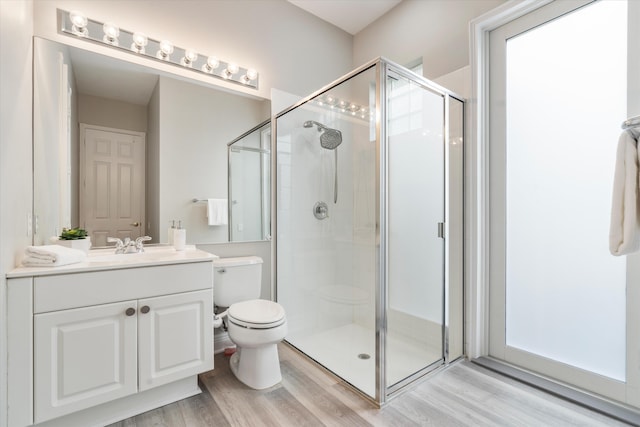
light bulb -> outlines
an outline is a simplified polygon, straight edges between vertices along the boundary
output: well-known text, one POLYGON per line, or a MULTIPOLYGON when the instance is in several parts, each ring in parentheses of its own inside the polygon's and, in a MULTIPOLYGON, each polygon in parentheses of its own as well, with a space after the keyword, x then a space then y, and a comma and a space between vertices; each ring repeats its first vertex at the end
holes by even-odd
POLYGON ((108 22, 103 25, 103 29, 104 33, 103 40, 106 43, 111 45, 118 46, 119 27, 115 23, 108 22))
POLYGON ((133 41, 131 48, 132 51, 143 54, 145 53, 145 47, 148 43, 148 39, 146 35, 143 33, 139 32, 135 32, 132 37, 133 41))
POLYGON ((187 49, 186 51, 185 49, 185 54, 181 61, 182 66, 192 67, 194 61, 196 61, 198 57, 198 55, 196 51, 192 49, 187 49))
POLYGON ((86 27, 88 23, 88 19, 82 12, 78 11, 72 11, 68 14, 72 24, 72 33, 76 35, 85 37, 88 35, 88 31, 86 27))
POLYGON ((255 80, 256 79, 258 75, 257 70, 253 69, 248 69, 246 73, 246 75, 247 79, 251 80, 255 80))
POLYGON ((213 56, 209 56, 206 63, 202 66, 202 71, 209 73, 210 73, 219 66, 219 61, 217 57, 213 56))
POLYGON ((241 81, 245 84, 250 84, 251 82, 252 81, 256 79, 258 74, 256 70, 254 69, 247 69, 246 74, 242 77, 241 81))
POLYGON ((164 40, 160 42, 158 51, 156 57, 163 60, 169 60, 170 58, 171 53, 173 53, 174 49, 173 45, 170 41, 164 40))
POLYGON ((228 63, 226 69, 229 74, 232 75, 238 72, 239 71, 239 67, 237 64, 233 63, 228 63))

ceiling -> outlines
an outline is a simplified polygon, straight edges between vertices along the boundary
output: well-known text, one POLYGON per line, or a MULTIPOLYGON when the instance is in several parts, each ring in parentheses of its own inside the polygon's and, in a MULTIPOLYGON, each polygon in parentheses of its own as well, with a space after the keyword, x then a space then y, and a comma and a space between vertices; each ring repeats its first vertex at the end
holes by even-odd
POLYGON ((82 49, 70 48, 70 55, 78 93, 83 94, 118 100, 138 105, 147 105, 158 80, 158 74, 147 71, 146 67, 119 60, 82 49))
POLYGON ((376 20, 403 0, 287 0, 291 3, 324 20, 336 26, 353 35, 354 35, 376 20))

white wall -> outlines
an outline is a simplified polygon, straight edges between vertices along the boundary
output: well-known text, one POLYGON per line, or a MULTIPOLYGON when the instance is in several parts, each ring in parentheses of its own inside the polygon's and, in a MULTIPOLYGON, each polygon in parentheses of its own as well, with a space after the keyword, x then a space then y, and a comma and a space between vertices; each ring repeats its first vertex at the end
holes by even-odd
POLYGON ((31 211, 32 180, 31 176, 32 88, 32 29, 33 3, 28 0, 2 0, 0 4, 0 50, 2 57, 0 64, 0 161, 0 205, 0 297, 0 427, 7 426, 6 396, 7 374, 6 283, 5 274, 14 267, 23 250, 31 242, 31 237, 27 233, 27 217, 31 211))
POLYGON ((424 76, 430 79, 452 72, 469 64, 469 40, 468 35, 469 21, 504 2, 504 0, 404 0, 382 17, 354 36, 353 47, 353 65, 357 66, 378 56, 382 56, 403 65, 418 58, 423 58, 424 76))
MULTIPOLYGON (((216 85, 268 98, 272 86, 294 93, 307 94, 348 72, 352 64, 352 36, 283 0, 263 0, 259 1, 243 0, 185 0, 181 1, 161 0, 150 3, 145 1, 71 0, 35 0, 35 32, 38 36, 102 52, 132 61, 137 59, 134 55, 95 45, 57 33, 56 22, 56 8, 67 10, 79 9, 90 17, 103 22, 112 20, 124 29, 142 31, 150 37, 158 39, 168 38, 177 45, 186 48, 191 47, 204 54, 214 54, 224 60, 232 60, 243 66, 256 68, 260 74, 260 87, 258 91, 216 80, 216 85)), ((147 60, 152 66, 167 69, 182 75, 196 74, 183 71, 179 68, 147 60)))
POLYGON ((79 111, 78 118, 79 123, 88 124, 118 129, 142 132, 147 132, 147 106, 134 104, 85 94, 80 94, 78 98, 79 111))
POLYGON ((432 80, 436 83, 452 91, 466 99, 470 99, 472 95, 471 90, 471 69, 469 65, 434 79, 432 80))

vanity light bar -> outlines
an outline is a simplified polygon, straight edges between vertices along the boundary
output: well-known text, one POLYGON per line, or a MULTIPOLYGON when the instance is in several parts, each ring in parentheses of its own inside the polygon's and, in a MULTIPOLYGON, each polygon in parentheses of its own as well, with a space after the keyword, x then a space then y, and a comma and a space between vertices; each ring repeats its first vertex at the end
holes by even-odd
POLYGON ((195 72, 256 89, 258 88, 259 75, 255 69, 241 67, 235 63, 223 61, 214 56, 202 55, 192 49, 184 49, 173 45, 170 41, 153 39, 140 32, 131 32, 120 28, 115 24, 110 22, 104 23, 88 18, 82 13, 78 11, 67 12, 58 8, 58 18, 60 25, 60 32, 66 35, 122 50, 151 59, 178 66, 195 72))

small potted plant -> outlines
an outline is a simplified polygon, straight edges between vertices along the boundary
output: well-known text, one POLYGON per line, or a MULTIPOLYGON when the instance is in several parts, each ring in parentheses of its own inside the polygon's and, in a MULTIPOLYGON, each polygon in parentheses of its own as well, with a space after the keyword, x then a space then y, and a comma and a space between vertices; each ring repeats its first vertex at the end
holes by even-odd
POLYGON ((77 227, 75 228, 63 228, 62 232, 58 238, 56 242, 57 244, 68 247, 82 250, 87 254, 91 246, 90 236, 88 236, 87 230, 77 227))

